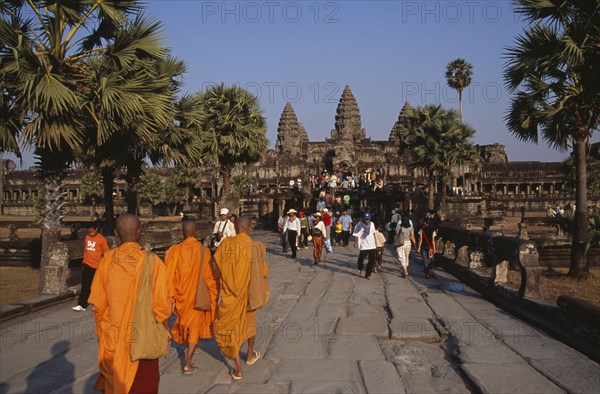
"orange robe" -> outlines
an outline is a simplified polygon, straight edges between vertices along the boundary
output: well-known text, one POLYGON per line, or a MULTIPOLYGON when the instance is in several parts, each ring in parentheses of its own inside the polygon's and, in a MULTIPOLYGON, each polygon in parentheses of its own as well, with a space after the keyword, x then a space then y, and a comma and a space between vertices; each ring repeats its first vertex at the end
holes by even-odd
MULTIPOLYGON (((248 337, 248 323, 253 324, 247 321, 248 293, 250 277, 252 254, 252 240, 245 232, 230 238, 225 238, 215 253, 216 268, 221 284, 220 296, 221 300, 217 308, 217 313, 214 325, 214 332, 216 341, 223 354, 228 358, 232 359, 238 356, 242 345, 248 337)), ((254 331, 256 329, 254 318, 254 331)))
MULTIPOLYGON (((138 243, 128 242, 115 249, 111 250, 105 254, 97 271, 92 285, 89 303, 94 305, 94 311, 96 323, 96 333, 98 337, 98 358, 100 374, 94 388, 103 390, 107 393, 128 393, 135 378, 139 362, 131 362, 130 352, 131 332, 133 316, 145 253, 138 243)), ((155 254, 152 281, 152 305, 156 320, 161 323, 167 320, 171 313, 168 294, 166 268, 160 259, 155 254)))
POLYGON ((175 304, 178 316, 172 330, 173 339, 180 344, 197 343, 200 338, 206 339, 213 337, 212 328, 216 313, 219 290, 219 285, 214 274, 210 250, 201 244, 193 237, 188 237, 181 243, 170 248, 165 257, 168 274, 169 291, 170 301, 175 304), (200 258, 203 254, 204 271, 203 276, 209 291, 211 302, 211 311, 205 311, 194 309, 200 271, 200 258))

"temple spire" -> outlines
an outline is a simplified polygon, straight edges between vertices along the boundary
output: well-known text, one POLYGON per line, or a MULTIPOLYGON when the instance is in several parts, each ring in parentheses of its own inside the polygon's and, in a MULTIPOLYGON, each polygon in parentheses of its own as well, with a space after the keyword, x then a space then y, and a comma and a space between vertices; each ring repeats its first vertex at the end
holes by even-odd
POLYGON ((349 86, 346 85, 339 102, 336 113, 335 122, 335 128, 332 132, 332 139, 344 139, 357 141, 365 138, 365 133, 363 128, 362 130, 360 111, 356 100, 349 86))
POLYGON ((282 153, 286 153, 293 156, 306 156, 308 153, 308 136, 304 127, 299 121, 291 104, 288 102, 285 106, 279 121, 276 147, 276 151, 282 153))
POLYGON ((399 132, 399 126, 406 121, 406 113, 413 108, 407 100, 404 105, 400 111, 398 118, 393 127, 390 133, 389 137, 389 141, 396 144, 400 142, 401 138, 399 132))

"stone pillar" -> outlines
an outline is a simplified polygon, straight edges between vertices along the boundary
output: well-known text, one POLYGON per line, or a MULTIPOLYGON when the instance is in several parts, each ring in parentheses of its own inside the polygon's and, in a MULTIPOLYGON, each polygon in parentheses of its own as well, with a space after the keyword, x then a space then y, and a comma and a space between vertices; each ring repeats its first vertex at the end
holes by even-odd
POLYGON ((18 239, 17 232, 18 228, 15 225, 11 224, 8 227, 9 231, 9 235, 8 239, 11 241, 18 239))
POLYGON ((508 194, 508 186, 509 185, 505 184, 503 186, 503 194, 506 195, 508 194))
POLYGON ((508 279, 507 278, 508 267, 509 263, 508 260, 503 260, 501 263, 497 264, 494 268, 494 285, 507 283, 508 279))
POLYGON ((519 297, 541 298, 540 287, 541 267, 539 267, 539 256, 537 249, 533 243, 526 242, 521 244, 519 247, 519 262, 521 267, 522 281, 519 291, 519 297))
POLYGON ((522 221, 518 223, 519 231, 517 237, 521 239, 526 240, 530 238, 528 236, 527 225, 522 221))
POLYGON ((69 251, 67 245, 61 242, 56 242, 51 244, 48 251, 49 257, 49 265, 41 267, 41 278, 39 290, 39 293, 43 295, 59 295, 65 293, 68 289, 66 283, 68 273, 69 255, 69 251))

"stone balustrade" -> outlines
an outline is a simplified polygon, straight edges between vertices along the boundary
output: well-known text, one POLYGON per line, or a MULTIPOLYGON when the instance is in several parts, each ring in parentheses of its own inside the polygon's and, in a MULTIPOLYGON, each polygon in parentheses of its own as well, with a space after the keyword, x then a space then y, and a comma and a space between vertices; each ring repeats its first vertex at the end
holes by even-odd
POLYGON ((440 226, 436 242, 436 249, 446 260, 459 265, 470 271, 485 266, 494 267, 489 282, 489 286, 501 285, 508 282, 507 275, 509 267, 519 270, 521 277, 521 283, 518 293, 518 297, 539 298, 541 269, 539 265, 539 257, 536 244, 528 239, 498 235, 465 229, 445 226, 440 226))

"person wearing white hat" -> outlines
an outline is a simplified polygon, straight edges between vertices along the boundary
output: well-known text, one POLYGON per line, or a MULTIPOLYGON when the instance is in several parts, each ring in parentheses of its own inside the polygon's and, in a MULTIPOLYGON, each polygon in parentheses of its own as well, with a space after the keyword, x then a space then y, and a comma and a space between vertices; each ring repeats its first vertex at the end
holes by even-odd
POLYGON ((301 227, 300 220, 296 216, 297 211, 293 208, 287 211, 288 217, 289 218, 285 221, 283 229, 284 233, 287 231, 289 244, 292 254, 291 258, 294 259, 296 258, 297 250, 297 244, 298 236, 301 231, 301 227))
POLYGON ((211 249, 216 249, 220 243, 224 238, 236 236, 235 226, 229 219, 229 210, 226 208, 222 208, 219 213, 221 219, 215 223, 212 234, 211 245, 211 249))

